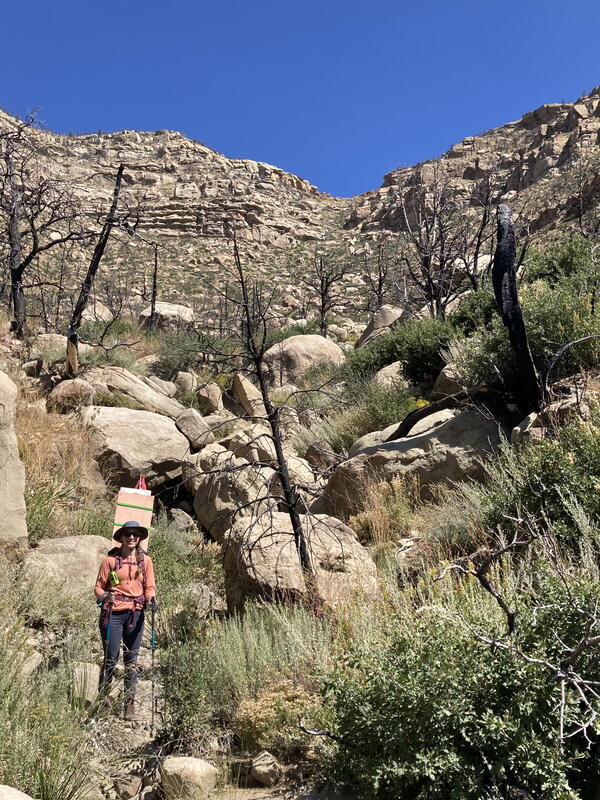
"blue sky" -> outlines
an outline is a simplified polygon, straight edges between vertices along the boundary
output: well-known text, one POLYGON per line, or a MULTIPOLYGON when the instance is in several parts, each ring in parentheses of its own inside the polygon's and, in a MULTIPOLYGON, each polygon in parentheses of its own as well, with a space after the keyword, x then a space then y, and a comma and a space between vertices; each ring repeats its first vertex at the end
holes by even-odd
POLYGON ((600 4, 595 0, 560 2, 556 0, 472 0, 404 2, 341 0, 267 0, 215 2, 176 0, 170 4, 153 0, 105 0, 101 4, 80 0, 33 1, 3 4, 2 69, 0 73, 0 107, 22 116, 35 105, 49 128, 58 132, 175 129, 230 156, 266 161, 308 179, 322 191, 347 197, 379 186, 386 171, 439 155, 458 140, 512 120, 543 103, 572 100, 600 83, 597 39, 600 28, 600 4))

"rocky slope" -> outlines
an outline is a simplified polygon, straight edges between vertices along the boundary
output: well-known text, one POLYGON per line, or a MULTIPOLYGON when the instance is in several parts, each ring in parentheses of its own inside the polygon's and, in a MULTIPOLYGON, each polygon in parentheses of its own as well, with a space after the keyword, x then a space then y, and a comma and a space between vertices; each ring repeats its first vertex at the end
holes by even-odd
MULTIPOLYGON (((399 228, 399 201, 406 187, 431 180, 434 172, 440 169, 457 195, 469 203, 474 186, 483 178, 494 175, 495 199, 509 202, 528 201, 530 217, 538 227, 548 226, 570 212, 568 200, 575 192, 573 169, 578 162, 592 181, 600 148, 600 87, 575 102, 548 104, 528 113, 519 120, 461 141, 438 159, 387 173, 380 189, 346 200, 321 193, 306 181, 273 166, 249 160, 227 158, 203 144, 172 131, 103 133, 63 136, 31 128, 27 133, 49 169, 72 180, 76 190, 93 209, 109 199, 118 162, 127 164, 126 181, 130 194, 142 203, 144 210, 140 229, 151 235, 178 241, 178 249, 195 241, 219 243, 234 221, 239 235, 257 251, 339 235, 343 228, 362 232, 399 228)), ((14 119, 0 111, 0 130, 14 124, 14 119)))

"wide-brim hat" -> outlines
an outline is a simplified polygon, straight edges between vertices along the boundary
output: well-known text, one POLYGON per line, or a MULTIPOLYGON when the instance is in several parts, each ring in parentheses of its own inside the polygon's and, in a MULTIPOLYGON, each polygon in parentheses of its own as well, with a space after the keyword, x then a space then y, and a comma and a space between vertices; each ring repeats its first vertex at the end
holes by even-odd
POLYGON ((121 541, 124 533, 134 530, 139 531, 140 542, 148 537, 148 529, 143 526, 137 521, 127 521, 113 533, 113 538, 118 541, 121 541))

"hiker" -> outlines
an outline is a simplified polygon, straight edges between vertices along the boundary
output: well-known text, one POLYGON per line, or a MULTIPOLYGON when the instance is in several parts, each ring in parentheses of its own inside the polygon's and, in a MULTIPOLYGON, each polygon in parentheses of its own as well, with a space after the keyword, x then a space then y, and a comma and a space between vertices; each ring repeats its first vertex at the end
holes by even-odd
POLYGON ((105 698, 108 694, 122 643, 125 672, 124 679, 124 719, 137 722, 134 700, 137 678, 136 666, 144 628, 144 608, 149 605, 154 612, 157 606, 153 564, 139 544, 148 537, 148 530, 135 521, 126 521, 114 534, 114 538, 122 544, 111 550, 101 564, 95 586, 95 595, 102 608, 100 619, 100 629, 104 651, 104 656, 99 685, 100 694, 105 698))

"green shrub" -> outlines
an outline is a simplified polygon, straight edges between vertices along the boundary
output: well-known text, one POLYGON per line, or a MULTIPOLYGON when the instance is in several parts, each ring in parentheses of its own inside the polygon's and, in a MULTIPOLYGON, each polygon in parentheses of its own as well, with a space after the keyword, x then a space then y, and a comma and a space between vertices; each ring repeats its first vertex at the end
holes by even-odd
POLYGON ((528 519, 542 520, 551 525, 564 540, 573 543, 578 535, 578 526, 573 514, 573 502, 594 522, 600 522, 600 430, 593 424, 572 422, 559 429, 557 440, 548 439, 516 449, 507 445, 501 451, 499 458, 486 465, 487 479, 479 491, 481 506, 481 525, 485 528, 507 529, 526 525, 528 519))
POLYGON ((200 355, 201 345, 199 335, 191 331, 179 330, 166 330, 160 332, 158 339, 159 347, 158 360, 154 368, 157 375, 166 380, 171 380, 178 371, 188 371, 197 367, 200 355))
MULTIPOLYGON (((21 671, 21 666, 28 653, 25 643, 26 633, 20 626, 15 616, 21 612, 21 600, 32 601, 28 589, 15 582, 15 575, 9 573, 5 564, 0 582, 0 784, 12 786, 40 800, 78 800, 89 795, 87 764, 91 755, 87 748, 87 730, 80 724, 80 713, 71 706, 69 698, 71 682, 69 669, 64 665, 51 671, 44 667, 25 677, 21 671)), ((67 612, 62 619, 69 619, 66 628, 62 628, 63 636, 74 635, 70 625, 75 621, 67 612)), ((58 615, 57 590, 55 586, 49 588, 53 596, 52 604, 58 615)), ((84 651, 80 647, 78 653, 79 659, 84 651)), ((39 579, 35 585, 40 588, 39 579)), ((87 607, 91 605, 86 597, 87 607)))
MULTIPOLYGON (((405 589, 395 609, 386 616, 384 641, 378 646, 351 645, 336 661, 335 668, 324 682, 325 704, 331 705, 336 721, 334 731, 344 742, 334 751, 329 764, 329 775, 366 800, 459 800, 508 797, 508 786, 548 800, 564 800, 588 796, 577 793, 584 784, 597 782, 597 764, 572 720, 583 716, 575 690, 567 689, 567 733, 575 734, 560 746, 558 702, 562 691, 549 669, 525 661, 520 655, 478 642, 473 632, 482 631, 492 639, 503 634, 506 621, 492 597, 484 592, 474 578, 459 581, 421 582, 415 587, 405 589)), ((579 566, 568 568, 569 590, 546 560, 537 560, 513 569, 508 562, 489 576, 517 610, 518 647, 526 654, 558 664, 564 643, 572 646, 585 636, 586 615, 578 609, 594 610, 599 582, 595 567, 584 573, 579 566)), ((591 647, 578 665, 592 681, 600 675, 591 647)))
POLYGON ((449 320, 454 327, 466 335, 470 335, 477 329, 489 329, 493 320, 498 314, 495 298, 491 289, 484 289, 471 293, 461 300, 458 309, 449 316, 449 320))
MULTIPOLYGON (((577 291, 568 283, 551 288, 546 283, 539 282, 521 287, 521 303, 534 361, 539 369, 543 369, 551 356, 567 343, 583 337, 600 334, 600 317, 592 307, 589 293, 577 291)), ((457 365, 467 385, 489 384, 501 376, 510 388, 515 382, 515 357, 509 343, 506 329, 499 317, 494 317, 489 330, 481 329, 461 344, 459 361, 457 365)), ((553 378, 597 365, 600 360, 600 338, 571 347, 554 370, 553 378)))
POLYGON ((300 431, 296 436, 295 443, 296 449, 303 455, 307 447, 312 441, 325 440, 338 452, 346 450, 359 438, 368 433, 381 430, 394 423, 400 422, 412 411, 425 404, 423 400, 412 397, 407 390, 398 385, 382 386, 373 381, 355 381, 346 392, 346 396, 352 393, 353 401, 346 405, 339 403, 340 410, 312 424, 309 430, 300 431))
POLYGON ((410 321, 392 329, 387 333, 377 337, 365 346, 351 352, 341 370, 342 376, 348 379, 357 378, 368 378, 383 367, 396 361, 404 362, 404 372, 407 379, 416 384, 430 376, 439 373, 444 365, 441 353, 458 334, 450 323, 435 319, 423 319, 410 321))
MULTIPOLYGON (((247 607, 243 617, 234 617, 223 623, 209 623, 182 643, 174 642, 162 652, 162 663, 165 676, 165 734, 176 738, 194 752, 200 751, 211 729, 233 730, 234 719, 243 701, 258 698, 264 690, 278 681, 287 680, 304 687, 329 662, 331 651, 331 634, 329 620, 316 618, 309 609, 259 605, 247 607)), ((261 731, 260 736, 278 737, 282 717, 275 713, 271 719, 275 728, 261 731)), ((250 725, 248 712, 240 729, 248 730, 250 725)), ((281 703, 287 705, 283 694, 281 703)))
POLYGON ((588 275, 592 264, 592 241, 578 235, 573 235, 548 245, 542 249, 533 250, 527 260, 525 272, 525 280, 529 282, 543 280, 554 286, 565 279, 588 275))
POLYGON ((117 390, 111 391, 101 391, 97 390, 94 395, 94 404, 98 406, 130 408, 139 408, 138 404, 126 395, 117 390))

